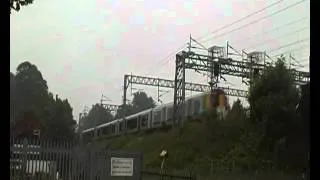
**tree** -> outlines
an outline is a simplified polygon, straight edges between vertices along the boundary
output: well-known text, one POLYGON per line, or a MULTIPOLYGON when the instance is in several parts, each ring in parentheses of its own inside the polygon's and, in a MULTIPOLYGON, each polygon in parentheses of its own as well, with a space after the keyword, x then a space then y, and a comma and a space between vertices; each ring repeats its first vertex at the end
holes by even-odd
POLYGON ((110 112, 110 111, 106 109, 100 104, 95 104, 89 112, 87 117, 85 117, 84 124, 84 129, 86 129, 103 124, 111 121, 112 119, 113 121, 113 116, 110 112))
POLYGON ((16 11, 19 11, 21 6, 26 6, 33 3, 34 0, 10 0, 10 13, 11 15, 11 11, 12 9, 16 11))
POLYGON ((14 116, 17 117, 14 120, 18 120, 17 118, 18 113, 30 111, 34 112, 35 117, 39 118, 41 121, 45 121, 44 112, 40 110, 48 106, 48 89, 47 82, 43 78, 41 72, 37 68, 37 67, 29 62, 22 62, 17 68, 16 74, 12 80, 14 80, 13 84, 14 86, 14 91, 12 95, 13 97, 14 111, 17 112, 14 116))
MULTIPOLYGON (((31 122, 35 124, 39 123, 39 125, 30 127, 31 128, 40 128, 41 132, 41 137, 52 138, 56 137, 73 138, 75 122, 72 115, 72 109, 68 101, 69 100, 63 100, 57 97, 54 99, 53 94, 48 91, 47 82, 43 78, 41 73, 36 66, 28 62, 24 62, 18 65, 16 74, 10 73, 10 118, 11 126, 27 124, 31 122)), ((29 132, 22 132, 19 129, 18 133, 29 133, 33 130, 25 130, 29 132)))
POLYGON ((132 102, 132 103, 124 105, 126 106, 121 106, 118 110, 116 114, 116 118, 121 118, 124 116, 126 116, 140 112, 147 109, 155 107, 155 103, 151 96, 149 98, 145 92, 137 92, 133 94, 134 96, 132 102))
POLYGON ((248 100, 250 104, 251 112, 251 121, 259 131, 262 137, 262 140, 260 144, 261 151, 265 154, 267 158, 274 160, 279 165, 288 164, 292 165, 301 163, 300 158, 299 163, 296 157, 297 153, 298 152, 292 149, 296 149, 304 143, 298 140, 299 138, 297 134, 300 128, 298 114, 296 110, 296 106, 298 102, 298 90, 294 83, 294 78, 291 72, 285 65, 285 58, 279 58, 274 67, 270 67, 265 70, 260 77, 255 78, 249 89, 249 95, 248 100))
MULTIPOLYGON (((46 128, 46 134, 44 134, 48 137, 55 137, 67 139, 72 139, 75 131, 76 120, 73 120, 72 109, 67 99, 64 100, 60 99, 56 94, 56 98, 51 101, 50 106, 48 110, 49 114, 48 114, 50 118, 49 117, 46 123, 45 122, 46 128)), ((50 96, 52 97, 51 93, 50 96)))
POLYGON ((134 97, 132 103, 134 113, 135 113, 151 108, 155 107, 155 103, 153 99, 150 96, 149 98, 145 92, 139 92, 141 91, 134 93, 134 97))
POLYGON ((123 105, 119 107, 116 113, 115 117, 116 119, 121 118, 134 114, 134 110, 132 104, 125 104, 127 105, 123 105))
POLYGON ((242 121, 246 120, 246 115, 245 110, 240 100, 238 99, 233 103, 232 107, 228 113, 226 117, 226 121, 242 121))

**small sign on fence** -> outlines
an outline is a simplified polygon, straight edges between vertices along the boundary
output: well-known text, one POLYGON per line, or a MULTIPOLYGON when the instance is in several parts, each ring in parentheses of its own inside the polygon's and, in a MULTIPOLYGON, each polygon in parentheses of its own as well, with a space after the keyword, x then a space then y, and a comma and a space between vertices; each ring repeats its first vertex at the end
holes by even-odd
POLYGON ((133 176, 133 171, 134 159, 132 158, 121 158, 111 157, 111 176, 133 176))
POLYGON ((39 129, 35 129, 34 131, 33 129, 33 135, 41 137, 40 136, 40 130, 39 129))
POLYGON ((112 179, 116 178, 117 179, 121 178, 120 179, 124 178, 128 180, 134 180, 139 179, 141 178, 142 158, 142 153, 140 152, 124 151, 108 151, 107 154, 107 170, 110 178, 112 179))

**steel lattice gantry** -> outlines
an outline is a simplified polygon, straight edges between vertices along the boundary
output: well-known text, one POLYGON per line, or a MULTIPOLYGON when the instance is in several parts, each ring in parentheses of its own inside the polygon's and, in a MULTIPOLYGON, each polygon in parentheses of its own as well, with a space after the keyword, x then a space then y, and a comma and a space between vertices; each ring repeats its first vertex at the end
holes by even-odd
MULTIPOLYGON (((152 86, 157 87, 172 88, 173 90, 175 85, 175 81, 166 79, 149 77, 133 75, 125 75, 124 78, 124 82, 125 82, 124 86, 123 101, 126 101, 126 92, 130 84, 135 84, 152 86)), ((198 92, 206 92, 210 91, 210 87, 209 85, 186 82, 185 83, 185 90, 193 91, 198 92)), ((238 89, 229 88, 223 87, 218 87, 224 90, 229 96, 242 97, 247 97, 248 93, 247 91, 238 89)))
MULTIPOLYGON (((249 80, 251 80, 253 76, 251 75, 259 75, 259 73, 271 64, 267 66, 265 62, 263 63, 256 61, 252 61, 252 57, 249 59, 244 59, 241 61, 235 60, 226 56, 228 55, 219 55, 217 51, 215 55, 213 50, 209 51, 209 55, 198 54, 191 51, 182 51, 176 55, 175 83, 174 92, 174 123, 176 119, 177 120, 181 128, 183 124, 183 109, 185 97, 185 91, 186 87, 185 80, 185 69, 192 69, 198 71, 206 72, 211 74, 211 79, 217 79, 217 76, 226 75, 238 77, 249 80)), ((291 70, 292 73, 297 84, 302 84, 306 83, 310 81, 310 73, 301 71, 291 70)), ((212 84, 217 84, 217 82, 209 82, 212 84)), ((218 47, 219 49, 222 47, 218 47)))
MULTIPOLYGON (((218 61, 215 61, 214 64, 219 72, 220 75, 226 75, 240 77, 249 79, 250 78, 250 74, 253 69, 256 70, 260 71, 267 67, 266 65, 255 63, 251 63, 247 61, 240 61, 234 60, 230 58, 218 58, 218 61)), ((194 70, 207 72, 209 67, 205 64, 210 62, 210 56, 198 54, 196 54, 192 52, 184 52, 184 51, 178 56, 183 57, 184 57, 185 61, 185 69, 194 69, 194 70)), ((308 72, 299 71, 295 70, 291 71, 294 77, 297 84, 304 84, 310 81, 310 73, 308 72)))
MULTIPOLYGON (((136 84, 154 86, 158 86, 168 88, 174 88, 174 80, 170 80, 166 79, 149 77, 133 75, 125 75, 126 87, 128 87, 130 83, 132 84, 136 84)), ((185 89, 190 91, 201 92, 206 92, 210 90, 210 86, 205 84, 199 84, 195 83, 185 82, 185 89)), ((247 97, 247 91, 243 90, 229 88, 223 87, 218 87, 226 91, 226 93, 230 96, 243 97, 247 97)))
MULTIPOLYGON (((173 80, 172 80, 157 78, 141 76, 131 75, 124 75, 123 104, 126 104, 127 99, 126 98, 127 90, 130 84, 135 84, 152 86, 157 87, 171 88, 174 89, 176 85, 175 82, 177 81, 173 80)), ((186 80, 183 80, 183 84, 185 90, 193 91, 198 92, 209 92, 211 87, 209 85, 193 83, 188 82, 184 82, 186 80)), ((238 89, 229 88, 223 87, 218 87, 223 90, 230 96, 243 97, 247 97, 248 93, 247 91, 238 89)), ((175 94, 174 100, 177 97, 185 97, 185 94, 175 94)), ((182 86, 181 82, 179 86, 182 86)), ((182 109, 178 109, 181 110, 178 112, 182 111, 182 109)), ((179 76, 175 78, 180 78, 179 76)), ((182 63, 183 61, 179 62, 182 63)))

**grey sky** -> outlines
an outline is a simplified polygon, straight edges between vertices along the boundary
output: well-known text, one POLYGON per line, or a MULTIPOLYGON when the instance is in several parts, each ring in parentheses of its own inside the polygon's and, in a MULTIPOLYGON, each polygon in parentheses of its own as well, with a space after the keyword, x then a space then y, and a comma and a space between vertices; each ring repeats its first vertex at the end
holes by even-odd
MULTIPOLYGON (((36 65, 40 70, 48 83, 50 91, 64 98, 68 98, 74 110, 75 119, 84 107, 99 102, 102 93, 110 99, 112 104, 121 104, 122 86, 124 74, 145 75, 156 77, 174 79, 174 52, 187 42, 190 34, 196 38, 205 35, 250 13, 272 4, 275 0, 185 0, 171 0, 153 1, 132 0, 128 1, 120 0, 109 1, 105 0, 90 1, 86 0, 35 0, 34 4, 28 7, 23 7, 20 12, 10 15, 10 69, 13 73, 18 64, 26 60, 36 65), (163 59, 170 54, 173 54, 169 58, 163 59)), ((211 38, 217 35, 226 32, 260 18, 299 1, 300 0, 284 0, 282 3, 212 35, 208 35, 203 40, 210 39, 203 44, 209 47, 214 45, 225 46, 227 39, 232 46, 240 51, 245 47, 247 51, 262 50, 268 51, 284 46, 282 49, 268 53, 273 56, 283 52, 292 52, 296 58, 304 65, 308 65, 308 59, 310 49, 308 40, 289 46, 284 45, 310 37, 309 29, 310 19, 309 0, 278 14, 254 24, 217 38, 211 38), (307 18, 287 26, 282 26, 303 17, 307 18), (278 27, 279 29, 268 33, 264 33, 278 27)), ((200 83, 205 83, 207 78, 190 71, 185 80, 200 83)), ((235 88, 246 89, 238 78, 227 78, 229 84, 222 83, 221 86, 229 86, 235 88)), ((143 86, 133 86, 138 89, 143 89, 156 100, 157 89, 143 86)), ((163 97, 164 102, 173 101, 172 90, 163 97)), ((308 71, 307 67, 302 69, 308 71)))

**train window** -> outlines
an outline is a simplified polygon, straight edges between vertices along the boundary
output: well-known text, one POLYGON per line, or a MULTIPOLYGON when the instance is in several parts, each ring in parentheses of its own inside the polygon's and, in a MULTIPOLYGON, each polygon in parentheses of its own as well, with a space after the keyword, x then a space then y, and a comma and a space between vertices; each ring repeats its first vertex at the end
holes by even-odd
POLYGON ((148 115, 143 115, 145 116, 141 116, 141 127, 147 127, 148 123, 148 115))
POLYGON ((124 122, 125 123, 123 120, 122 122, 120 122, 119 126, 119 130, 121 133, 124 129, 124 124, 125 126, 124 122))
POLYGON ((111 131, 113 135, 115 132, 115 128, 116 130, 115 125, 111 125, 111 131))
POLYGON ((156 121, 160 121, 161 117, 161 113, 158 111, 154 113, 156 114, 155 115, 154 120, 156 121))
POLYGON ((200 110, 200 101, 199 100, 195 100, 194 103, 194 114, 199 114, 200 110))
POLYGON ((107 127, 103 127, 102 129, 102 133, 103 135, 107 135, 108 134, 107 127))
POLYGON ((97 129, 97 135, 100 136, 102 135, 102 129, 97 129))
POLYGON ((166 118, 166 110, 165 106, 162 110, 162 119, 165 120, 166 118))
POLYGON ((161 120, 161 111, 156 111, 154 114, 154 122, 152 123, 156 124, 159 124, 161 120))
POLYGON ((191 98, 189 101, 188 99, 187 108, 187 115, 192 115, 192 103, 191 98))
POLYGON ((168 120, 172 120, 173 114, 173 107, 169 107, 168 110, 168 114, 167 117, 168 115, 168 120))
POLYGON ((132 129, 136 129, 137 127, 138 119, 136 118, 132 119, 129 119, 127 122, 127 129, 132 130, 132 129))

